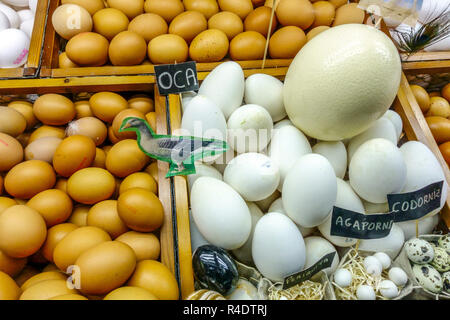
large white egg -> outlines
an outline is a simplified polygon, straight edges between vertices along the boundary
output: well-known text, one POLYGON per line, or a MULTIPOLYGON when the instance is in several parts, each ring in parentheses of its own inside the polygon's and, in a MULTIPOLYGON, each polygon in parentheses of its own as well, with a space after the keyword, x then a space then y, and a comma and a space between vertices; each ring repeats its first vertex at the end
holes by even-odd
MULTIPOLYGON (((434 215, 432 216, 426 217, 418 221, 418 235, 431 234, 435 228, 438 224, 440 219, 439 215, 434 215)), ((406 221, 397 223, 398 226, 403 230, 405 238, 405 242, 412 238, 416 237, 416 220, 411 221, 406 221)))
POLYGON ((29 0, 2 0, 2 2, 8 5, 19 7, 25 7, 29 6, 29 0))
POLYGON ((380 138, 386 139, 390 141, 396 145, 398 140, 396 130, 393 124, 388 118, 382 117, 376 121, 371 127, 362 133, 352 138, 349 143, 347 148, 348 154, 348 162, 350 162, 354 154, 359 147, 366 142, 373 139, 380 138))
MULTIPOLYGON (((297 160, 301 157, 312 152, 310 144, 306 136, 299 130, 295 127, 287 124, 277 128, 274 132, 268 151, 269 157, 279 166, 281 178, 280 180, 280 184, 278 188, 281 191, 285 179, 290 170, 297 160)), ((284 120, 281 122, 288 121, 290 120, 284 120)))
POLYGON ((36 12, 37 4, 38 0, 29 0, 29 7, 34 13, 36 12))
POLYGON ((345 145, 340 141, 333 142, 319 142, 313 146, 312 151, 314 153, 319 154, 325 157, 329 161, 333 168, 337 177, 342 179, 345 175, 347 168, 347 153, 345 145))
POLYGON ((335 252, 334 258, 330 267, 323 269, 324 272, 329 276, 331 276, 337 268, 339 264, 339 257, 337 252, 334 246, 330 242, 325 239, 321 237, 315 236, 311 236, 304 239, 305 244, 306 256, 305 264, 304 268, 306 269, 312 266, 316 263, 322 258, 326 255, 335 252))
POLYGON ((189 212, 190 229, 191 247, 192 252, 194 252, 199 246, 210 244, 201 234, 198 229, 192 216, 192 212, 189 212))
POLYGON ((392 110, 388 110, 383 116, 383 117, 388 119, 391 121, 395 128, 397 136, 397 141, 398 141, 401 135, 403 128, 403 123, 401 118, 399 114, 396 112, 392 110))
POLYGON ((210 72, 202 83, 199 89, 199 94, 206 96, 216 103, 219 108, 220 108, 227 119, 243 102, 245 83, 243 70, 239 64, 233 61, 229 61, 219 65, 210 72))
POLYGON ((236 155, 236 152, 231 148, 227 148, 229 149, 225 152, 220 154, 220 156, 214 160, 214 163, 212 164, 217 170, 223 174, 225 170, 226 167, 236 155))
POLYGON ((390 256, 390 258, 394 260, 400 252, 405 240, 404 234, 401 228, 394 222, 391 231, 387 237, 381 238, 379 239, 361 240, 359 247, 359 251, 360 250, 373 253, 379 252, 383 252, 390 256))
POLYGON ((335 203, 337 195, 337 184, 334 169, 326 158, 317 154, 307 154, 298 160, 287 175, 283 185, 282 196, 283 205, 289 217, 298 224, 304 227, 314 227, 320 225, 328 218, 335 203))
POLYGON ((400 149, 405 161, 407 169, 406 183, 401 191, 403 193, 419 190, 435 182, 444 181, 442 192, 441 205, 439 209, 433 211, 428 215, 433 215, 439 212, 445 204, 448 192, 448 185, 443 170, 435 156, 427 146, 420 142, 416 141, 409 141, 402 145, 400 149))
POLYGON ((31 39, 34 26, 34 19, 30 20, 28 20, 23 22, 20 26, 20 30, 27 34, 27 36, 31 39))
POLYGON ((275 123, 273 129, 274 127, 274 131, 275 129, 279 129, 285 126, 293 126, 295 127, 292 122, 288 119, 284 119, 275 123))
MULTIPOLYGON (((344 209, 359 213, 365 213, 363 204, 358 196, 351 187, 348 183, 341 179, 337 178, 337 194, 335 206, 344 209)), ((330 235, 331 227, 331 214, 325 222, 321 224, 318 228, 322 235, 329 241, 333 244, 340 247, 348 247, 357 243, 357 239, 330 235)))
POLYGON ((187 108, 187 106, 190 102, 197 94, 197 93, 193 91, 188 91, 190 92, 185 92, 181 94, 181 102, 182 112, 184 113, 187 108))
POLYGON ((252 250, 252 246, 253 236, 256 225, 260 218, 262 218, 264 214, 257 205, 251 202, 247 202, 248 208, 250 212, 251 216, 252 227, 250 235, 244 245, 239 248, 233 250, 232 252, 237 259, 241 262, 247 265, 253 265, 252 250))
POLYGON ((397 146, 390 141, 385 139, 373 139, 366 142, 359 147, 354 154, 351 160, 349 168, 349 180, 352 187, 360 197, 370 202, 377 203, 383 203, 387 202, 387 195, 400 192, 405 185, 407 170, 402 154, 397 146))
POLYGON ((400 84, 402 68, 398 50, 389 37, 379 30, 370 26, 359 24, 345 24, 328 29, 312 41, 308 42, 298 53, 289 67, 285 80, 283 92, 285 108, 291 121, 308 136, 324 141, 336 141, 355 136, 367 129, 388 110, 395 98, 400 84))
POLYGON ((1 10, 0 12, 0 31, 11 28, 10 27, 10 23, 8 18, 1 10))
POLYGON ((253 74, 245 80, 245 88, 244 99, 246 104, 255 104, 264 107, 270 114, 274 122, 281 120, 287 116, 284 106, 282 90, 283 90, 283 83, 278 79, 272 76, 265 74, 253 74))
POLYGON ((228 140, 231 147, 238 153, 253 152, 260 152, 268 146, 272 135, 273 123, 272 119, 268 111, 262 107, 254 104, 248 104, 236 109, 230 116, 227 123, 228 127, 228 140))
POLYGON ((2 3, 0 3, 0 11, 2 11, 7 17, 10 23, 10 28, 16 29, 20 27, 20 20, 19 16, 14 9, 13 9, 6 5, 2 3))
MULTIPOLYGON (((283 199, 279 198, 273 202, 269 208, 267 212, 276 212, 281 213, 287 216, 287 214, 283 207, 282 200, 283 199)), ((316 228, 315 227, 311 228, 306 228, 296 224, 303 237, 306 237, 314 232, 316 228)))
POLYGON ((280 213, 268 213, 259 220, 255 228, 252 246, 252 253, 254 262, 258 270, 267 278, 273 281, 282 281, 288 276, 302 270, 304 266, 306 257, 305 252, 305 244, 302 235, 294 223, 287 217, 280 213))
POLYGON ((196 173, 187 176, 188 180, 189 188, 191 189, 194 183, 198 178, 206 176, 207 177, 211 177, 219 180, 223 180, 222 174, 215 168, 214 167, 200 162, 195 162, 195 167, 196 173))
POLYGON ((22 23, 28 20, 30 20, 34 19, 34 13, 29 9, 25 9, 17 12, 18 15, 20 19, 20 23, 22 23))
POLYGON ((29 50, 30 40, 28 36, 22 31, 17 29, 7 29, 0 32, 0 67, 5 68, 16 68, 21 66, 25 64, 27 60, 29 50))
POLYGON ((212 244, 228 250, 239 248, 247 241, 251 231, 251 215, 246 203, 242 198, 235 190, 225 183, 217 179, 209 177, 202 177, 195 181, 190 194, 192 214, 198 229, 204 238, 212 244))
POLYGON ((280 177, 278 166, 268 157, 262 154, 256 153, 245 153, 237 156, 229 163, 224 172, 224 181, 231 186, 247 201, 259 201, 264 199, 271 195, 277 188, 279 183, 280 177))

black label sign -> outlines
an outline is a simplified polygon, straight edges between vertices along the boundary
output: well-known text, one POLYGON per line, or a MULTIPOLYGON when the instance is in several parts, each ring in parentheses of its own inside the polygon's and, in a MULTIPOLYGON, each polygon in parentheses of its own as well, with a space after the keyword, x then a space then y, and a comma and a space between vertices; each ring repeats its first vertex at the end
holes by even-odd
POLYGON ((307 269, 289 276, 285 279, 283 285, 283 289, 288 289, 294 286, 312 278, 316 274, 322 270, 327 268, 331 266, 334 258, 337 252, 333 252, 328 254, 323 257, 316 263, 312 266, 307 269))
POLYGON ((434 210, 438 209, 440 206, 442 196, 443 180, 429 185, 417 191, 399 194, 391 194, 387 195, 390 212, 392 212, 395 216, 395 222, 400 222, 404 221, 417 220, 423 217, 434 210))
POLYGON ((197 77, 196 63, 192 61, 188 62, 176 64, 160 65, 155 65, 155 73, 159 92, 161 95, 176 94, 189 91, 195 91, 199 89, 199 85, 197 77))
POLYGON ((377 214, 367 215, 355 212, 337 207, 333 207, 331 222, 331 226, 330 235, 359 239, 377 239, 386 237, 390 233, 394 220, 394 214, 377 214))

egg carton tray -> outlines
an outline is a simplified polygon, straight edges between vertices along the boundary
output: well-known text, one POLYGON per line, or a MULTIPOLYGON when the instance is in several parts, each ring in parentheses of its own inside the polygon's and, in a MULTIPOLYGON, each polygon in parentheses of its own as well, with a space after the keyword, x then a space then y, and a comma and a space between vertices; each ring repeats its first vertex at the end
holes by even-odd
MULTIPOLYGON (((396 258, 395 263, 403 269, 407 274, 413 285, 413 295, 414 300, 450 300, 450 294, 444 292, 444 293, 437 294, 430 291, 421 287, 419 283, 415 279, 412 268, 411 264, 407 256, 404 246, 398 257, 396 258)), ((437 242, 444 235, 422 235, 417 238, 425 240, 429 242, 437 242)))

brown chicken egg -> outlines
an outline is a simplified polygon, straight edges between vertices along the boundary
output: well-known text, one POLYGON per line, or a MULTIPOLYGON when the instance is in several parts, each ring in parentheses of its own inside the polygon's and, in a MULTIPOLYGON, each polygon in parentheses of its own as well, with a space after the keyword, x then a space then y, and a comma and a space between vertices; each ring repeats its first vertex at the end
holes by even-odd
POLYGON ((25 160, 41 160, 47 162, 51 164, 53 160, 54 153, 62 141, 62 139, 55 137, 43 137, 45 138, 38 139, 27 145, 25 149, 25 160))
POLYGON ((153 131, 154 132, 156 133, 157 132, 156 123, 156 112, 150 112, 145 115, 145 116, 148 123, 153 131))
POLYGON ((109 141, 113 144, 115 144, 121 140, 115 136, 114 131, 111 125, 110 127, 109 125, 108 130, 108 135, 109 141))
POLYGON ((56 150, 53 159, 53 167, 58 174, 64 177, 69 177, 78 170, 89 167, 94 159, 95 158, 96 148, 94 141, 90 137, 79 135, 74 135, 64 139, 56 150))
POLYGON ((410 85, 411 90, 415 97, 419 106, 424 114, 430 109, 431 102, 430 97, 428 93, 423 87, 416 85, 410 85))
POLYGON ((259 60, 263 58, 264 54, 265 46, 266 42, 266 38, 258 32, 254 31, 246 31, 234 37, 230 44, 230 55, 233 60, 259 60))
POLYGON ((48 299, 51 300, 63 300, 67 301, 72 300, 89 300, 89 299, 81 295, 77 294, 65 294, 63 295, 58 296, 48 299))
MULTIPOLYGON (((265 37, 267 37, 269 27, 270 23, 271 13, 272 10, 269 7, 261 6, 252 11, 245 19, 244 24, 245 31, 255 31, 261 33, 265 37)), ((273 33, 277 26, 277 20, 275 15, 274 15, 271 29, 270 34, 273 33)))
POLYGON ((78 101, 74 103, 75 108, 76 112, 76 117, 74 118, 79 119, 85 117, 91 117, 95 116, 93 114, 88 100, 81 100, 83 101, 78 101))
POLYGON ((219 8, 220 6, 221 11, 228 11, 237 14, 243 21, 247 16, 253 9, 253 5, 251 0, 218 0, 219 8))
POLYGON ((28 201, 27 206, 34 209, 39 212, 44 219, 48 228, 61 223, 67 220, 70 216, 72 212, 73 206, 72 201, 68 195, 64 192, 60 190, 56 189, 50 189, 39 193, 32 198, 28 201))
POLYGON ((140 232, 151 232, 157 229, 162 225, 164 217, 164 211, 160 200, 155 194, 145 189, 139 188, 134 188, 126 191, 119 196, 117 203, 117 209, 120 217, 130 229, 140 232))
POLYGON ((158 260, 160 253, 160 242, 158 238, 154 234, 150 233, 142 233, 134 231, 129 231, 119 236, 116 240, 124 243, 128 245, 132 248, 136 255, 137 261, 148 260, 158 260))
POLYGON ((119 10, 123 12, 129 19, 132 19, 141 14, 144 12, 144 0, 106 0, 107 3, 110 8, 114 8, 119 10))
POLYGON ((30 102, 24 101, 13 101, 8 104, 8 108, 9 107, 17 111, 22 114, 22 115, 25 119, 27 124, 26 129, 27 130, 29 130, 33 128, 38 122, 38 121, 34 115, 33 110, 33 106, 30 102))
POLYGON ((145 95, 138 95, 131 97, 128 101, 129 106, 131 109, 135 109, 143 113, 144 114, 154 111, 154 100, 149 97, 145 95))
POLYGON ((320 26, 312 29, 306 34, 307 42, 308 42, 316 36, 326 30, 330 29, 330 27, 326 26, 320 26))
POLYGON ((313 5, 311 4, 309 0, 281 0, 277 6, 276 11, 276 15, 279 23, 285 26, 296 26, 304 30, 310 27, 313 23, 315 18, 313 5))
POLYGON ((43 255, 48 261, 53 262, 53 252, 57 244, 66 236, 71 232, 78 228, 75 224, 69 223, 63 223, 54 226, 48 229, 47 238, 43 245, 41 249, 43 255))
POLYGON ((314 22, 311 27, 312 28, 319 26, 330 26, 332 23, 334 19, 335 15, 335 9, 334 5, 327 1, 318 1, 313 3, 315 18, 314 22))
POLYGON ((114 37, 111 42, 109 48, 109 58, 112 64, 116 66, 126 66, 139 65, 145 58, 147 54, 147 44, 144 38, 140 35, 136 33, 129 31, 123 31, 114 37))
POLYGON ((19 163, 23 160, 24 153, 22 145, 14 138, 9 135, 0 132, 0 155, 1 153, 0 162, 0 171, 7 171, 19 163))
POLYGON ((306 43, 306 36, 302 29, 294 26, 288 26, 278 29, 272 36, 269 43, 269 53, 272 58, 277 59, 287 59, 294 58, 298 52, 306 43))
POLYGON ((114 145, 108 153, 106 159, 106 167, 111 173, 120 178, 128 176, 132 173, 140 171, 149 161, 148 156, 143 153, 140 149, 138 145, 136 140, 130 139, 126 139, 120 141, 114 145))
POLYGON ((158 184, 158 165, 156 161, 154 162, 153 162, 148 166, 146 167, 145 172, 149 173, 155 180, 158 184))
POLYGON ((73 102, 69 99, 62 95, 56 94, 44 94, 38 98, 35 102, 33 106, 33 111, 37 119, 47 125, 55 125, 55 126, 67 124, 69 122, 75 117, 76 113, 75 108, 73 102))
POLYGON ((6 209, 10 207, 19 204, 15 200, 7 197, 0 197, 0 213, 1 213, 6 209))
POLYGON ((105 168, 106 166, 106 152, 99 148, 96 148, 96 154, 94 160, 91 165, 92 167, 105 168))
POLYGON ((28 265, 24 267, 24 268, 20 274, 14 278, 15 281, 19 287, 23 285, 27 280, 36 275, 40 273, 41 272, 37 269, 28 265))
POLYGON ((136 139, 136 133, 131 131, 118 132, 121 127, 124 120, 129 117, 133 117, 143 119, 145 120, 145 115, 141 112, 135 109, 133 109, 129 108, 122 111, 114 118, 112 125, 112 129, 115 137, 116 137, 120 140, 127 139, 136 139))
POLYGON ((54 188, 62 191, 67 194, 67 179, 63 178, 59 178, 56 183, 54 187, 54 188))
POLYGON ((60 54, 58 58, 58 64, 59 68, 65 69, 70 68, 75 68, 80 67, 77 65, 72 61, 68 58, 66 52, 64 52, 60 54))
POLYGON ((27 262, 27 258, 14 258, 10 257, 4 253, 0 250, 0 271, 5 273, 12 277, 16 277, 24 269, 27 262))
POLYGON ((151 293, 147 290, 139 287, 124 286, 116 289, 107 294, 103 300, 158 300, 156 296, 151 293))
POLYGON ((7 174, 4 182, 6 191, 14 197, 21 199, 29 199, 40 192, 52 188, 56 181, 56 177, 52 167, 46 162, 38 160, 30 160, 18 164, 11 169, 7 174))
POLYGON ((70 122, 67 127, 66 132, 67 136, 79 135, 86 136, 92 139, 97 146, 103 144, 107 136, 107 128, 105 124, 97 118, 93 117, 85 117, 74 121, 70 122))
POLYGON ((171 34, 165 34, 154 38, 149 42, 148 47, 148 55, 152 63, 157 64, 170 64, 183 62, 187 61, 189 48, 185 40, 181 37, 177 35, 171 34))
POLYGON ((29 256, 38 251, 46 239, 47 231, 44 219, 41 216, 37 211, 27 206, 21 205, 17 205, 8 208, 1 213, 0 218, 0 250, 5 254, 13 258, 24 258, 29 256))
POLYGON ((229 43, 227 35, 223 31, 216 29, 210 29, 202 32, 194 38, 190 46, 189 50, 189 54, 192 60, 199 62, 216 62, 221 60, 227 55, 229 47, 229 43))
POLYGON ((76 172, 69 178, 67 188, 68 193, 72 199, 80 203, 87 204, 94 204, 100 201, 110 198, 115 190, 115 180, 111 173, 104 169, 103 168, 88 168, 82 169, 76 172))
POLYGON ((362 24, 364 20, 365 15, 365 11, 359 8, 357 3, 350 3, 342 6, 337 9, 336 12, 335 18, 333 24, 333 26, 338 26, 338 25, 355 23, 356 24, 362 24))
POLYGON ((204 15, 206 19, 208 19, 214 15, 219 12, 219 7, 217 3, 217 0, 183 0, 183 5, 184 3, 185 10, 201 12, 204 15))
POLYGON ((156 14, 152 13, 146 13, 138 16, 133 19, 128 26, 128 30, 136 33, 140 35, 144 38, 147 43, 159 35, 166 34, 168 30, 168 26, 166 21, 160 16, 156 14))
POLYGON ((46 137, 56 137, 62 139, 65 137, 65 129, 62 127, 57 127, 44 125, 33 131, 33 132, 30 137, 28 143, 29 144, 38 139, 46 137))
POLYGON ((109 44, 107 39, 103 36, 97 33, 91 32, 83 32, 71 38, 68 42, 66 46, 66 53, 69 59, 79 66, 91 67, 100 66, 104 65, 108 59, 108 50, 109 44))
POLYGON ((65 294, 76 294, 77 290, 69 288, 67 284, 66 280, 50 280, 46 281, 42 281, 24 291, 20 297, 20 300, 48 300, 54 297, 59 296, 65 294))
POLYGON ((76 4, 84 8, 92 15, 93 15, 98 11, 104 8, 105 6, 103 0, 61 0, 61 4, 67 4, 71 3, 72 4, 76 4))
POLYGON ((181 14, 184 10, 183 3, 179 0, 146 0, 144 6, 144 10, 148 13, 152 13, 156 14, 160 16, 169 24, 177 15, 181 14))
POLYGON ((91 226, 95 226, 105 231, 110 235, 112 239, 116 238, 129 230, 125 223, 121 219, 118 214, 117 209, 117 200, 106 200, 98 203, 91 207, 88 213, 87 220, 87 225, 91 226))
POLYGON ((74 224, 79 227, 86 226, 87 226, 87 215, 89 211, 90 207, 78 205, 79 206, 74 207, 72 214, 69 219, 68 222, 74 224))
POLYGON ((66 40, 70 39, 76 35, 85 32, 89 32, 92 30, 93 22, 90 13, 84 8, 76 4, 64 4, 56 8, 52 16, 52 23, 56 33, 66 40), (74 15, 76 15, 76 19, 74 19, 74 15))
POLYGON ((199 12, 195 11, 185 11, 179 15, 174 18, 170 24, 169 29, 169 34, 175 34, 181 36, 188 44, 199 34, 203 31, 207 29, 207 21, 204 15, 199 12))
POLYGON ((129 20, 127 16, 121 11, 117 9, 113 8, 106 8, 98 11, 93 17, 94 27, 94 31, 102 35, 109 40, 111 40, 118 34, 123 31, 127 30, 129 24, 129 20))
POLYGON ((266 0, 251 0, 254 6, 254 7, 258 7, 264 5, 265 1, 266 0))
POLYGON ((124 179, 120 185, 120 189, 119 193, 121 194, 128 190, 135 188, 140 188, 145 189, 155 194, 159 193, 158 192, 158 187, 157 183, 153 177, 149 174, 145 172, 137 172, 128 176, 124 179))
POLYGON ((25 132, 20 135, 16 137, 17 141, 23 146, 21 147, 25 147, 29 144, 29 140, 31 136, 31 132, 25 132))
POLYGON ((1 271, 0 272, 0 300, 18 300, 22 291, 20 289, 14 280, 7 274, 1 271))
POLYGON ((335 6, 335 8, 338 8, 348 3, 348 0, 328 0, 329 2, 335 6))
POLYGON ((6 107, 0 107, 0 133, 8 134, 13 137, 17 137, 18 136, 25 131, 27 124, 25 117, 18 111, 12 108, 6 107))
POLYGON ((90 98, 89 102, 92 111, 95 116, 101 120, 107 122, 112 122, 115 116, 123 110, 128 108, 128 102, 120 95, 116 93, 110 92, 100 92, 95 94, 90 98))
POLYGON ((48 271, 44 271, 30 278, 21 285, 22 292, 23 291, 24 291, 43 281, 58 280, 64 280, 67 278, 60 270, 56 269, 57 270, 48 271))
POLYGON ((223 31, 227 36, 230 41, 239 33, 243 32, 244 28, 242 20, 239 16, 232 12, 222 11, 212 16, 208 21, 208 29, 217 29, 223 31))

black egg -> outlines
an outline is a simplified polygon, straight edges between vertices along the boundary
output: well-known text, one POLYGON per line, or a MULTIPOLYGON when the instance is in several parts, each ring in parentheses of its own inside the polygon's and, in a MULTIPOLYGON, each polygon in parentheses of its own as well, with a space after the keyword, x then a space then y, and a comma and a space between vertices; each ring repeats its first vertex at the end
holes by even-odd
POLYGON ((201 287, 207 289, 217 291, 223 295, 227 295, 233 292, 236 287, 239 277, 237 267, 234 261, 226 251, 218 247, 211 245, 204 245, 197 248, 193 255, 193 263, 194 277, 201 287))

